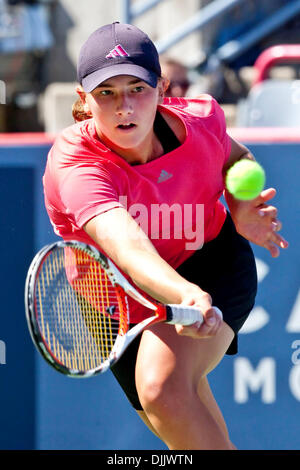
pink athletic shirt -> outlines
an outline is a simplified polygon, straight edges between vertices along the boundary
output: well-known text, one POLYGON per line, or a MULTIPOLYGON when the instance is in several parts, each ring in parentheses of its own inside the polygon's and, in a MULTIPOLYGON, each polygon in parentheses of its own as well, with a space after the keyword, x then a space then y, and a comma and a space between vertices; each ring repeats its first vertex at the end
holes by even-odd
MULTIPOLYGON (((220 231, 226 216, 226 209, 219 199, 224 189, 222 170, 229 156, 231 145, 226 129, 224 114, 217 102, 210 95, 201 95, 198 99, 166 98, 159 108, 180 118, 186 128, 186 138, 178 148, 147 163, 132 166, 121 157, 102 144, 97 135, 93 118, 73 125, 64 130, 56 139, 50 151, 43 180, 46 208, 55 232, 65 240, 77 240, 100 247, 88 236, 82 227, 92 218, 113 208, 124 207, 144 230, 161 256, 175 269, 205 243, 215 238, 220 231)), ((143 308, 135 306, 132 313, 134 323, 143 319, 143 308)), ((124 232, 124 226, 120 231, 120 237, 124 232)))

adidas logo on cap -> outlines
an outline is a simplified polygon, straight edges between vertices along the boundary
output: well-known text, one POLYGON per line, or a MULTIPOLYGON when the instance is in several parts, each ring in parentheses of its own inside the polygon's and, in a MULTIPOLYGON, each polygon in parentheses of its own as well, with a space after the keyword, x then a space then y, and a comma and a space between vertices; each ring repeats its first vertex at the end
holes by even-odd
POLYGON ((109 59, 120 57, 129 57, 129 55, 123 47, 122 45, 118 44, 115 48, 110 51, 109 54, 106 55, 106 58, 109 59))

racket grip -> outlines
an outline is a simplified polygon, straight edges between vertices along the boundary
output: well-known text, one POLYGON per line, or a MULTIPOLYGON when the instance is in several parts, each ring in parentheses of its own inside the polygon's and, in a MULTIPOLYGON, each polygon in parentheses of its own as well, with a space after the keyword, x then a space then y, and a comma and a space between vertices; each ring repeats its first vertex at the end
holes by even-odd
POLYGON ((203 323, 203 316, 199 308, 188 306, 183 306, 179 304, 169 304, 167 307, 167 323, 173 324, 190 325, 197 322, 203 323))
MULTIPOLYGON (((167 323, 172 324, 180 324, 186 326, 190 325, 197 322, 203 323, 203 316, 199 308, 190 306, 183 306, 179 304, 169 304, 167 307, 167 314, 168 316, 167 323)), ((214 306, 215 311, 222 319, 223 317, 222 313, 220 309, 214 306)))

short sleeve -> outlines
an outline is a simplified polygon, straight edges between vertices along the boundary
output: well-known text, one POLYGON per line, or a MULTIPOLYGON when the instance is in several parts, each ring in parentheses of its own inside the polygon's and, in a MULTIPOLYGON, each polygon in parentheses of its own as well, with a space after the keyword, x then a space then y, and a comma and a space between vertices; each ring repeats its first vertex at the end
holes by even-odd
POLYGON ((188 99, 180 99, 181 103, 173 103, 184 109, 188 114, 199 118, 199 124, 204 127, 209 132, 214 135, 217 140, 219 141, 223 149, 225 162, 227 161, 231 150, 231 140, 227 132, 227 129, 225 115, 223 110, 216 100, 211 95, 203 94, 196 98, 188 99))
POLYGON ((213 115, 215 118, 213 123, 212 123, 215 129, 216 136, 217 136, 224 150, 225 162, 228 160, 230 154, 231 148, 231 140, 227 132, 226 121, 224 111, 214 98, 212 98, 213 111, 213 115))
POLYGON ((59 188, 61 200, 65 208, 67 215, 72 218, 76 225, 80 228, 92 218, 114 208, 123 207, 119 200, 119 196, 118 189, 109 171, 101 163, 92 165, 78 164, 71 168, 61 183, 59 188))

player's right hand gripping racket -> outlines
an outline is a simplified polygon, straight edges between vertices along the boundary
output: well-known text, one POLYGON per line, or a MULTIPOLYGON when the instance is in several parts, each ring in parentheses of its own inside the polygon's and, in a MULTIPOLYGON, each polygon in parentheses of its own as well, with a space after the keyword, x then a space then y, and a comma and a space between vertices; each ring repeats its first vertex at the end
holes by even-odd
POLYGON ((76 377, 88 377, 105 371, 118 360, 132 340, 148 326, 158 322, 187 325, 204 321, 198 308, 175 305, 165 305, 150 301, 140 294, 127 280, 110 260, 93 247, 79 242, 64 242, 60 241, 44 247, 34 257, 27 274, 25 290, 25 305, 27 322, 34 343, 41 354, 55 369, 66 375, 76 377), (130 329, 130 315, 128 295, 149 309, 149 317, 130 329))

